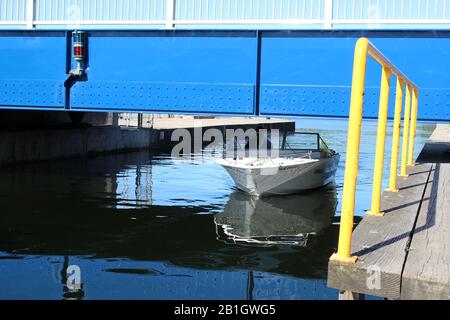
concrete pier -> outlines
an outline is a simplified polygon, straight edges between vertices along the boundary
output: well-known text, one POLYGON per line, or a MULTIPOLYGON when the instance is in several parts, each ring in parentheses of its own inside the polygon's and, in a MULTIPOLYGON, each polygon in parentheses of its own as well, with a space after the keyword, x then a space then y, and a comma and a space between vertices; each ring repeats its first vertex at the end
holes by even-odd
MULTIPOLYGON (((170 118, 154 119, 153 123, 153 127, 158 135, 158 145, 154 147, 158 149, 170 148, 178 142, 171 140, 172 134, 177 129, 187 129, 192 137, 196 134, 202 134, 208 129, 218 129, 225 135, 225 131, 228 129, 241 129, 246 130, 251 128, 258 129, 265 129, 269 130, 273 129, 277 129, 281 132, 291 132, 295 131, 295 122, 287 119, 258 118, 252 117, 244 118, 238 117, 198 117, 193 118, 170 118)), ((210 142, 204 142, 202 146, 206 146, 210 142)))
POLYGON ((283 130, 292 131, 295 127, 295 122, 290 120, 284 119, 268 118, 246 117, 193 117, 191 118, 155 118, 153 121, 153 128, 160 130, 183 128, 193 128, 197 127, 210 128, 219 128, 225 126, 229 128, 236 127, 242 127, 240 128, 259 126, 276 128, 283 130))
POLYGON ((75 128, 63 128, 43 130, 35 130, 4 132, 0 132, 0 164, 7 164, 63 158, 93 154, 144 148, 148 147, 152 144, 153 130, 149 129, 135 129, 106 126, 93 127, 75 128))
POLYGON ((253 128, 274 128, 292 132, 295 128, 295 122, 281 119, 251 118, 196 118, 192 116, 184 116, 171 117, 159 115, 154 117, 146 114, 144 121, 136 116, 125 120, 119 114, 105 113, 86 113, 81 123, 73 124, 67 112, 5 111, 0 111, 0 165, 37 161, 123 151, 147 148, 154 150, 169 150, 176 142, 171 141, 171 133, 178 128, 183 128, 193 132, 195 128, 218 128, 222 130, 230 128, 240 128, 244 129, 253 128))

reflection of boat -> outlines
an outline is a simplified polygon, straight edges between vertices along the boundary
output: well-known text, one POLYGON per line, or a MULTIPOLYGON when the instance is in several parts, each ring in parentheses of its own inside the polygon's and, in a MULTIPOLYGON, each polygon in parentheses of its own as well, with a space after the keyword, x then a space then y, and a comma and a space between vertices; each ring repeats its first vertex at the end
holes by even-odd
POLYGON ((329 149, 318 133, 296 133, 288 136, 284 136, 277 156, 266 156, 262 157, 258 156, 240 157, 220 159, 218 161, 228 172, 233 179, 239 189, 253 195, 275 195, 292 194, 301 191, 318 188, 326 185, 332 182, 339 162, 340 155, 333 150, 329 149), (287 139, 293 137, 293 142, 289 143, 287 139), (308 145, 304 143, 304 140, 308 141, 313 143, 308 145), (298 137, 306 135, 307 139, 298 137), (295 144, 301 144, 295 148, 295 144))
POLYGON ((330 225, 335 212, 337 202, 336 191, 332 188, 325 190, 316 190, 311 192, 283 197, 276 197, 256 198, 244 193, 237 191, 232 194, 222 213, 216 215, 214 219, 219 239, 227 242, 248 244, 267 245, 287 244, 301 246, 306 246, 309 235, 317 233, 324 228, 330 225))
MULTIPOLYGON (((337 226, 332 225, 309 242, 300 254, 296 246, 260 247, 229 245, 217 239, 213 215, 204 213, 223 209, 222 201, 211 200, 208 204, 188 203, 184 205, 165 204, 160 206, 140 196, 139 190, 162 165, 172 165, 170 160, 149 161, 151 156, 146 150, 138 152, 70 159, 8 167, 0 170, 0 199, 2 207, 0 214, 0 258, 4 280, 10 276, 16 297, 54 297, 63 290, 63 298, 87 298, 94 299, 111 298, 135 297, 149 299, 226 298, 246 299, 245 291, 248 271, 254 271, 254 298, 269 298, 273 299, 314 297, 316 286, 326 279, 328 258, 334 250, 338 231, 337 226), (82 288, 78 292, 67 291, 68 265, 80 265, 82 288), (109 281, 97 281, 92 277, 86 278, 85 266, 101 279, 111 279, 121 290, 111 293, 109 281), (18 266, 34 265, 33 270, 24 268, 20 279, 14 278, 18 266), (25 281, 33 276, 37 285, 29 286, 25 281), (36 278, 34 273, 36 269, 49 270, 36 278), (259 290, 259 288, 278 288, 281 284, 282 290, 259 290), (54 290, 45 290, 48 283, 54 283, 54 290), (120 188, 125 178, 127 188, 120 188), (141 177, 136 171, 141 166, 141 177)), ((0 297, 8 297, 8 290, 2 290, 0 297)))

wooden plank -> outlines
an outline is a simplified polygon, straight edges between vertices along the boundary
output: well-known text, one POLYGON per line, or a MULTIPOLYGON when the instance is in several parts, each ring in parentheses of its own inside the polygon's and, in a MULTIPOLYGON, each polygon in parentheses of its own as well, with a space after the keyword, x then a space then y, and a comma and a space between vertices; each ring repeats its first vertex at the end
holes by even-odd
POLYGON ((434 141, 440 141, 449 142, 450 140, 450 125, 448 124, 437 124, 434 131, 433 132, 430 137, 429 140, 434 141))
POLYGON ((419 164, 409 170, 409 178, 399 177, 398 184, 400 192, 396 193, 388 192, 383 192, 381 206, 385 213, 384 217, 365 216, 354 231, 352 241, 352 253, 359 257, 355 264, 339 264, 330 260, 328 271, 328 286, 344 290, 394 299, 400 297, 401 275, 405 260, 407 247, 430 172, 433 164, 419 164))
POLYGON ((450 299, 450 214, 449 210, 450 206, 450 163, 436 163, 432 181, 428 184, 425 196, 418 217, 416 227, 412 239, 403 274, 401 296, 402 299, 450 299))

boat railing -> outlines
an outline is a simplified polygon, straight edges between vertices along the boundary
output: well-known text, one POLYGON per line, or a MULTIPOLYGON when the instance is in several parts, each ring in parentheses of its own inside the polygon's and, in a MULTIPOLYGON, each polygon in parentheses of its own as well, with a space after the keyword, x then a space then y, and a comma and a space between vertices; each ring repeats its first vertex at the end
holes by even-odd
POLYGON ((355 46, 348 132, 343 194, 338 249, 337 253, 333 254, 330 259, 340 263, 354 263, 358 257, 351 256, 351 240, 354 220, 355 198, 359 159, 359 151, 364 99, 367 57, 372 57, 382 68, 377 132, 371 208, 366 214, 377 216, 384 216, 380 210, 381 194, 388 112, 390 81, 391 73, 396 77, 396 91, 391 153, 390 178, 388 191, 397 192, 397 174, 401 119, 403 104, 404 86, 406 90, 403 127, 402 150, 400 176, 407 176, 407 166, 414 166, 414 146, 418 107, 418 87, 395 66, 366 38, 360 38, 355 46))

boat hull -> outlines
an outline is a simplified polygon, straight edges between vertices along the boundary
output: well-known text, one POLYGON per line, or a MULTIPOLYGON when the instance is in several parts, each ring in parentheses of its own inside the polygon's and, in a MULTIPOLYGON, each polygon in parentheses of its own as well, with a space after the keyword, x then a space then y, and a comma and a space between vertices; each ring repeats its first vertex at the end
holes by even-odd
POLYGON ((244 168, 223 163, 221 164, 228 172, 233 179, 238 188, 252 195, 260 196, 269 195, 283 195, 296 193, 307 190, 319 188, 329 184, 333 181, 337 169, 340 156, 338 153, 330 157, 320 159, 299 165, 293 165, 281 166, 277 168, 244 168))

